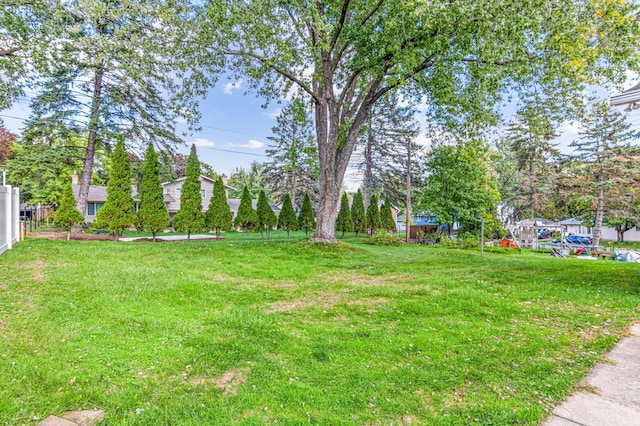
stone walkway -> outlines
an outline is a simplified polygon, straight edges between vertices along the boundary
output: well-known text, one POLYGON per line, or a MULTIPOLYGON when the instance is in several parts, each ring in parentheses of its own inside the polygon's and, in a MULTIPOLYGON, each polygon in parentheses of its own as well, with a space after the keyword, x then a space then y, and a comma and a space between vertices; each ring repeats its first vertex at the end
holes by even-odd
POLYGON ((94 410, 71 411, 66 413, 61 417, 53 416, 48 417, 43 421, 36 426, 93 426, 100 423, 104 420, 104 410, 94 410))
POLYGON ((574 394, 553 410, 552 414, 542 425, 547 426, 640 426, 640 324, 635 324, 630 330, 631 336, 621 340, 606 357, 608 362, 598 364, 586 377, 587 386, 591 391, 582 391, 574 394))

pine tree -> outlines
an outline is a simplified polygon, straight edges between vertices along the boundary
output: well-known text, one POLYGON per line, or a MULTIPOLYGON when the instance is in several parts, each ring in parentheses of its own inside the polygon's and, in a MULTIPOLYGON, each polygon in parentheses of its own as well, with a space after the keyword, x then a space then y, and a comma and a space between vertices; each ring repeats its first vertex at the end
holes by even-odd
POLYGON ((354 230, 356 234, 356 239, 360 232, 366 232, 367 228, 367 219, 365 213, 365 209, 364 205, 363 194, 359 188, 357 192, 354 196, 352 204, 351 213, 352 218, 354 226, 354 230))
POLYGON ((273 210, 269 204, 264 190, 260 190, 260 191, 257 203, 257 213, 259 222, 258 224, 261 233, 264 228, 266 231, 267 239, 270 239, 270 234, 271 230, 277 223, 277 218, 273 210))
POLYGON ((228 205, 224 185, 222 180, 219 176, 215 182, 213 189, 213 194, 211 198, 210 204, 206 213, 205 218, 206 225, 208 229, 215 229, 218 238, 221 230, 229 230, 232 226, 232 213, 228 205))
POLYGON ((279 230, 287 230, 288 240, 290 237, 290 231, 298 229, 298 224, 295 212, 292 203, 291 198, 289 194, 285 194, 282 208, 280 214, 278 218, 278 224, 277 226, 279 230))
POLYGON ((343 192, 340 209, 337 217, 336 224, 336 232, 342 232, 342 238, 344 239, 345 232, 352 232, 354 228, 354 225, 351 212, 349 207, 347 194, 343 192))
POLYGON ((243 228, 244 238, 246 241, 247 230, 259 224, 258 216, 255 210, 253 209, 251 196, 247 187, 245 186, 242 193, 240 203, 237 214, 234 221, 234 226, 243 228))
POLYGON ((56 212, 54 218, 54 224, 62 230, 67 232, 67 240, 70 240, 70 232, 72 227, 83 222, 85 217, 76 209, 76 202, 72 190, 71 181, 64 188, 59 208, 56 212))
POLYGON ((382 228, 382 224, 380 216, 380 212, 378 206, 378 200, 376 195, 372 194, 370 199, 370 203, 367 209, 366 215, 367 219, 367 223, 369 227, 370 235, 372 235, 378 229, 382 228))
POLYGON ((205 219, 202 210, 202 204, 200 174, 200 164, 198 159, 195 145, 192 145, 190 154, 187 162, 185 179, 181 190, 180 199, 180 208, 174 218, 174 224, 177 231, 183 232, 187 232, 189 241, 191 232, 201 232, 205 227, 205 219))
POLYGON ((391 204, 388 196, 387 196, 383 205, 380 211, 380 215, 382 226, 382 228, 389 232, 395 233, 396 229, 396 225, 392 213, 391 208, 391 204))
POLYGON ((139 192, 140 204, 138 214, 139 223, 142 230, 148 231, 152 232, 154 243, 156 240, 156 234, 169 226, 170 220, 164 201, 160 177, 160 172, 158 158, 152 143, 149 143, 145 156, 142 172, 142 179, 139 192))
POLYGON ((307 236, 308 232, 315 228, 316 223, 313 210, 308 193, 305 193, 302 205, 299 214, 298 219, 298 223, 299 229, 304 231, 307 236))
POLYGON ((107 196, 105 204, 98 212, 96 216, 96 225, 100 227, 104 227, 111 233, 115 235, 117 241, 123 230, 128 228, 135 222, 134 205, 132 194, 131 184, 130 161, 129 156, 125 150, 122 138, 120 138, 116 144, 112 156, 112 166, 109 175, 109 179, 107 183, 107 196))

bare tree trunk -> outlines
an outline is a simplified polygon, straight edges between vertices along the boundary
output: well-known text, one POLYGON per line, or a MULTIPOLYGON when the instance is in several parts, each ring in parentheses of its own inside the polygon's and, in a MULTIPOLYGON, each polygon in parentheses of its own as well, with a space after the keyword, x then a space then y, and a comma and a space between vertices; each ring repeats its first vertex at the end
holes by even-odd
POLYGON ((604 188, 603 184, 604 180, 604 172, 600 170, 598 177, 598 191, 597 198, 596 215, 594 227, 593 245, 594 247, 599 246, 601 235, 601 231, 603 218, 604 208, 604 188))
POLYGON ((295 197, 296 191, 296 179, 295 168, 294 166, 291 170, 291 193, 290 193, 292 204, 295 208, 296 203, 295 205, 296 195, 295 197))
POLYGON ((408 146, 407 169, 407 183, 406 206, 406 242, 409 243, 410 241, 410 227, 412 210, 411 195, 411 150, 412 146, 410 138, 409 140, 408 146))
MULTIPOLYGON (((89 124, 89 130, 85 155, 83 163, 83 167, 80 178, 80 185, 76 207, 82 214, 85 214, 90 183, 95 153, 97 132, 99 119, 99 111, 102 91, 103 69, 99 67, 96 71, 94 82, 94 87, 89 124)), ((74 228, 74 232, 79 232, 81 228, 74 228)))

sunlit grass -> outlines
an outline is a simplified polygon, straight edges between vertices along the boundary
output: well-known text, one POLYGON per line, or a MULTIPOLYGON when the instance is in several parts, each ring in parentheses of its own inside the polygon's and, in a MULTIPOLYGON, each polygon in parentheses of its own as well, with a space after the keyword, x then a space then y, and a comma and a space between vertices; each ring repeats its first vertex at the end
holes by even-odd
POLYGON ((411 245, 391 248, 368 246, 350 236, 346 245, 323 247, 304 242, 304 233, 292 235, 292 242, 278 232, 270 242, 254 234, 246 243, 240 233, 221 241, 149 243, 81 242, 26 240, 0 257, 0 424, 34 424, 33 419, 76 409, 99 407, 106 411, 106 424, 285 424, 517 424, 536 424, 578 383, 588 369, 617 341, 629 324, 639 318, 640 265, 606 261, 591 262, 554 258, 535 253, 489 252, 482 258, 476 252, 411 245))

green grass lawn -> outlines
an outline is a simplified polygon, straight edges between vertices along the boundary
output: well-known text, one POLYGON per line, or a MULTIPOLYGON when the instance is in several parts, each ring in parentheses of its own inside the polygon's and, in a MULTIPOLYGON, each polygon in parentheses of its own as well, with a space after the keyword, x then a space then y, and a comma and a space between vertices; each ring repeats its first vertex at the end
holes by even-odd
POLYGON ((289 242, 280 234, 270 243, 253 234, 247 243, 237 236, 225 240, 169 243, 133 243, 26 240, 0 257, 0 424, 34 425, 35 420, 77 409, 103 408, 109 425, 301 424, 340 425, 399 425, 536 424, 547 416, 553 405, 570 393, 587 372, 624 333, 626 327, 640 318, 640 264, 566 259, 528 252, 488 251, 483 258, 476 252, 423 246, 373 247, 351 237, 340 247, 323 247, 300 241, 302 233, 289 242))

